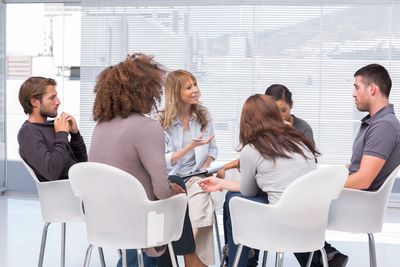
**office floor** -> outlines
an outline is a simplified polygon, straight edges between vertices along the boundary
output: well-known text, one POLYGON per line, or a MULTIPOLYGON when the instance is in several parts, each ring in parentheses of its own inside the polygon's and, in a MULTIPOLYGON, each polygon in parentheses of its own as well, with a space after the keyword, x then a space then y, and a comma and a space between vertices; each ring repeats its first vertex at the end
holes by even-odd
MULTIPOLYGON (((15 194, 0 195, 0 267, 32 267, 37 265, 43 223, 41 219, 39 202, 36 196, 15 194)), ((400 209, 388 211, 385 221, 383 232, 376 235, 378 266, 387 267, 400 266, 400 258, 398 254, 400 250, 400 209)), ((369 265, 367 240, 366 236, 333 232, 328 231, 327 239, 344 253, 350 256, 347 267, 365 267, 369 265)), ((67 224, 66 267, 83 266, 83 262, 87 245, 84 226, 80 224, 67 224)), ((49 227, 48 238, 45 254, 44 265, 49 267, 60 266, 60 226, 56 224, 49 227)), ((105 250, 106 266, 115 266, 118 257, 116 251, 105 250)), ((284 267, 298 266, 294 257, 289 254, 285 254, 284 267)), ((100 266, 97 251, 93 250, 90 267, 100 266)), ((274 255, 269 252, 268 266, 273 266, 274 255)), ((219 222, 222 223, 222 216, 219 215, 219 222)), ((218 256, 215 266, 219 266, 218 256)), ((221 230, 222 234, 222 225, 220 225, 221 230)))

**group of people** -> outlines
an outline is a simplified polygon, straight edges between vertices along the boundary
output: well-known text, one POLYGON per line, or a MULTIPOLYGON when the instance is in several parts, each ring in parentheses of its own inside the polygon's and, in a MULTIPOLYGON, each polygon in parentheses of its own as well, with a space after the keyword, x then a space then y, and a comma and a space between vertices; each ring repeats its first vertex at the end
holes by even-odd
MULTIPOLYGON (((228 190, 223 210, 225 239, 228 249, 226 264, 232 266, 236 250, 232 235, 229 207, 231 197, 243 197, 267 204, 275 204, 287 186, 301 175, 317 168, 317 158, 320 154, 316 148, 311 127, 308 123, 290 114, 293 104, 291 92, 283 85, 275 84, 269 87, 264 94, 251 95, 244 103, 240 119, 240 158, 228 163, 214 176, 205 178, 194 176, 184 182, 176 182, 177 177, 190 175, 208 167, 217 157, 217 147, 210 113, 200 102, 200 93, 195 75, 183 70, 169 72, 151 56, 138 53, 128 56, 124 61, 103 70, 98 76, 94 91, 96 95, 93 108, 93 118, 97 123, 93 133, 89 155, 74 118, 63 112, 57 118, 60 101, 57 96, 55 80, 41 77, 31 77, 22 84, 19 94, 20 103, 28 117, 18 133, 19 151, 22 159, 30 165, 41 181, 68 179, 68 169, 75 163, 89 160, 115 166, 135 176, 142 184, 150 200, 164 199, 179 193, 187 193, 188 205, 181 238, 173 244, 175 254, 184 256, 185 266, 207 266, 214 265, 213 226, 213 205, 210 192, 221 190, 228 190), (225 171, 234 167, 240 171, 240 181, 225 180, 225 171), (165 94, 165 108, 159 111, 163 87, 165 94)), ((346 187, 364 190, 377 190, 400 162, 400 124, 388 99, 391 87, 391 79, 386 69, 377 63, 362 68, 355 73, 353 96, 358 109, 369 113, 362 121, 359 133, 355 139, 346 187)), ((146 249, 145 266, 171 266, 168 249, 146 249)), ((326 243, 329 266, 346 266, 348 257, 326 243)), ((258 251, 250 248, 244 248, 238 266, 258 266, 258 251)), ((137 255, 135 249, 127 252, 129 266, 137 266, 137 255)), ((295 253, 301 266, 306 266, 309 253, 295 253)), ((315 252, 311 267, 322 266, 321 255, 315 252)))

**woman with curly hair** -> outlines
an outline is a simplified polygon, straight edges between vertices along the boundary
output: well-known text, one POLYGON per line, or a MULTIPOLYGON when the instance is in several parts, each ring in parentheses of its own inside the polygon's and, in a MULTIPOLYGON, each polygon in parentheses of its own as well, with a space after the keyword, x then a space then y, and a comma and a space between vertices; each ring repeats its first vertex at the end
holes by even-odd
MULTIPOLYGON (((165 87, 165 109, 161 116, 161 124, 165 131, 166 149, 165 156, 168 170, 170 175, 177 175, 184 176, 198 171, 207 168, 217 155, 217 148, 210 114, 205 107, 200 104, 200 93, 195 76, 189 72, 184 70, 177 70, 170 73, 167 77, 165 87)), ((196 252, 205 266, 214 264, 213 229, 213 206, 210 194, 202 191, 197 182, 202 178, 199 177, 192 177, 186 183, 189 206, 189 214, 196 243, 196 252)))
MULTIPOLYGON (((165 148, 163 131, 158 122, 146 116, 156 109, 156 105, 160 103, 165 72, 164 67, 158 63, 151 57, 140 53, 130 55, 123 61, 107 68, 99 74, 95 88, 96 95, 93 110, 93 116, 97 124, 94 129, 89 156, 89 161, 103 163, 119 168, 135 176, 142 184, 150 200, 163 199, 170 197, 173 193, 181 193, 183 189, 171 184, 173 189, 171 191, 167 177, 167 170, 164 155, 165 148)), ((187 266, 195 266, 199 261, 195 256, 195 246, 190 221, 187 215, 181 240, 177 241, 183 243, 182 247, 185 247, 185 251, 176 251, 177 254, 185 254, 185 262, 188 262, 187 266)), ((137 259, 136 250, 128 250, 128 263, 130 267, 137 266, 137 259)), ((167 266, 171 263, 167 255, 158 259, 159 266, 167 266), (167 263, 161 263, 164 259, 167 263)), ((154 249, 147 249, 146 254, 150 256, 159 256, 161 252, 154 249)), ((155 266, 155 258, 145 257, 146 266, 155 266)), ((120 260, 117 266, 122 266, 120 260)))
MULTIPOLYGON (((278 201, 282 193, 290 183, 302 175, 316 168, 315 158, 319 153, 312 142, 308 139, 298 130, 284 123, 275 100, 269 96, 257 94, 246 99, 243 107, 240 120, 240 132, 239 136, 241 145, 240 158, 240 181, 227 180, 214 177, 205 178, 198 183, 205 192, 211 192, 225 189, 229 191, 226 196, 224 207, 224 224, 228 248, 228 266, 232 267, 237 248, 233 241, 231 221, 230 222, 229 202, 232 197, 237 196, 245 197, 257 202, 274 204, 278 201)), ((246 267, 251 266, 257 266, 258 257, 251 257, 248 262, 249 248, 243 248, 238 266, 246 267)))

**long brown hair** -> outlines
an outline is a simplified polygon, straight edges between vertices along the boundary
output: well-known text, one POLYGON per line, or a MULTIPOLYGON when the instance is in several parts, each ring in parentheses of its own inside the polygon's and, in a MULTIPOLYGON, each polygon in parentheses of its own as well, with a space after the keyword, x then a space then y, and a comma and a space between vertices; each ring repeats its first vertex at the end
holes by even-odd
POLYGON ((142 114, 147 114, 157 109, 157 104, 161 101, 162 88, 164 80, 164 76, 166 72, 163 66, 154 60, 153 57, 141 53, 137 53, 128 56, 125 60, 113 66, 108 67, 98 75, 94 91, 96 94, 93 110, 93 117, 95 121, 105 121, 110 120, 117 116, 125 118, 134 112, 142 114))
MULTIPOLYGON (((184 70, 175 70, 177 71, 170 72, 167 76, 165 84, 165 109, 160 115, 160 122, 163 128, 171 126, 177 115, 181 107, 180 106, 181 91, 185 88, 186 84, 189 79, 193 80, 194 83, 198 83, 195 77, 192 73, 184 70)), ((207 125, 209 119, 207 113, 208 115, 206 108, 199 104, 195 105, 191 105, 191 113, 201 125, 201 130, 204 130, 207 125)))
POLYGON ((289 153, 297 153, 306 158, 308 157, 304 153, 303 148, 306 148, 315 156, 320 154, 312 143, 298 130, 284 123, 281 116, 277 105, 275 101, 272 97, 260 94, 256 94, 249 97, 245 102, 242 110, 240 124, 240 140, 242 147, 251 144, 259 151, 264 158, 274 160, 278 157, 290 158, 289 153))

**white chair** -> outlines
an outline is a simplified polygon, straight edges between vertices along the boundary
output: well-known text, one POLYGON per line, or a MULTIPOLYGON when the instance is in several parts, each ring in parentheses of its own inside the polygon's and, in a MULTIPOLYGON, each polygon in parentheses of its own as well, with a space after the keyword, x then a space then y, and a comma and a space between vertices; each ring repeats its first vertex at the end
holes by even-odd
POLYGON ((141 249, 159 246, 168 244, 168 248, 170 253, 173 266, 177 266, 171 242, 179 239, 182 233, 185 212, 187 205, 187 198, 185 194, 180 194, 164 200, 149 201, 142 185, 134 176, 120 169, 104 164, 91 162, 74 164, 69 171, 69 177, 73 191, 82 201, 83 208, 87 231, 87 238, 90 244, 87 250, 84 266, 89 266, 90 257, 93 246, 104 247, 122 250, 122 265, 126 267, 126 249, 138 249, 139 266, 143 266, 143 257, 141 249))
MULTIPOLYGON (((283 262, 283 252, 306 252, 320 250, 323 256, 323 266, 328 267, 326 254, 323 248, 325 239, 325 232, 327 224, 329 208, 331 201, 337 197, 342 189, 346 179, 348 171, 344 166, 329 166, 322 167, 301 176, 288 186, 277 203, 272 205, 268 205, 255 202, 242 198, 236 197, 231 199, 230 206, 233 235, 234 242, 239 245, 235 258, 233 266, 237 266, 243 246, 244 245, 249 247, 267 251, 272 250, 277 252, 276 261, 275 266, 282 266, 283 262)), ((308 263, 311 264, 311 256, 308 263)))
MULTIPOLYGON (((68 180, 60 180, 44 182, 40 182, 31 167, 23 160, 21 160, 35 182, 37 187, 41 209, 42 219, 45 223, 43 228, 41 245, 38 264, 39 267, 43 266, 44 255, 48 228, 51 223, 61 223, 61 266, 65 267, 65 249, 66 227, 66 223, 83 222, 80 209, 80 200, 73 193, 70 184, 68 180)), ((99 247, 100 258, 102 266, 105 266, 103 252, 99 247)))
POLYGON ((368 233, 369 247, 370 267, 377 267, 375 246, 373 234, 381 231, 388 201, 395 180, 400 168, 400 164, 388 177, 382 185, 377 191, 369 191, 349 189, 344 189, 336 200, 333 201, 330 209, 327 229, 338 231, 356 233, 368 233))

